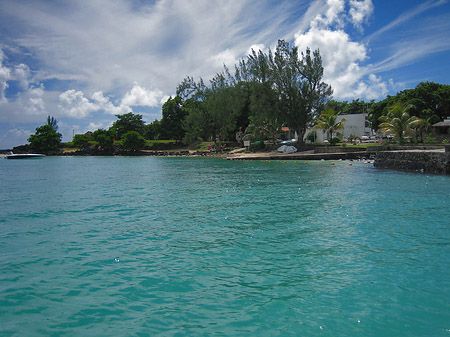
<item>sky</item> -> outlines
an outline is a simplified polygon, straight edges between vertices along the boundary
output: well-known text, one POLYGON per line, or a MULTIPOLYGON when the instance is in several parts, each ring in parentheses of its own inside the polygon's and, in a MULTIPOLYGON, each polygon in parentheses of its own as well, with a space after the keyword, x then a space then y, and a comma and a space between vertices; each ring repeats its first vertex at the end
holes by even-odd
POLYGON ((161 118, 161 107, 168 97, 175 94, 177 85, 188 75, 207 82, 226 65, 231 69, 252 50, 274 50, 279 39, 284 39, 301 51, 320 49, 324 68, 324 81, 333 87, 333 99, 350 101, 357 99, 378 101, 426 80, 449 85, 450 71, 450 0, 173 0, 1 0, 0 5, 0 150, 23 144, 38 126, 45 124, 48 115, 56 118, 64 141, 71 141, 74 134, 109 128, 116 119, 115 115, 131 112, 143 115, 143 120, 148 123, 161 118))

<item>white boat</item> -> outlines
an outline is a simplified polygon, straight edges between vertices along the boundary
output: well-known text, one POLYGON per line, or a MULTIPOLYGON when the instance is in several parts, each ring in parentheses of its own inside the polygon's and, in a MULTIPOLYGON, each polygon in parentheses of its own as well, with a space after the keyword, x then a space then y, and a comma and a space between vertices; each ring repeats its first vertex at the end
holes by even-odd
POLYGON ((36 154, 32 153, 22 154, 15 154, 11 153, 7 155, 6 154, 6 159, 28 159, 37 158, 41 158, 45 156, 44 154, 36 154))

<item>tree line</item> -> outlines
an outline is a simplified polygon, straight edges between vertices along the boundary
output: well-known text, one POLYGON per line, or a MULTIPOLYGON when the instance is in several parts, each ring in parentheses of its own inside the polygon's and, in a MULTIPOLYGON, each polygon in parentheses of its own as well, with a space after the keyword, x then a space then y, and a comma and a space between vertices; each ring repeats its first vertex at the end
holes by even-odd
MULTIPOLYGON (((332 87, 323 82, 323 67, 319 50, 300 52, 297 47, 292 47, 285 40, 279 40, 274 52, 252 51, 246 58, 239 61, 232 72, 226 66, 210 80, 208 86, 201 78, 196 82, 193 77, 188 76, 176 87, 176 97, 171 97, 162 105, 162 118, 146 125, 141 115, 131 113, 115 116, 118 118, 108 130, 100 129, 84 135, 74 135, 73 144, 80 148, 87 148, 94 143, 99 151, 108 153, 118 146, 129 151, 136 151, 145 147, 146 140, 157 140, 170 139, 189 144, 201 141, 214 141, 219 149, 222 141, 267 140, 275 142, 279 135, 282 127, 287 127, 298 135, 298 141, 303 142, 308 128, 321 124, 321 118, 336 119, 333 115, 367 113, 373 130, 385 126, 394 116, 393 111, 403 110, 411 117, 415 117, 422 122, 411 123, 412 127, 421 128, 420 133, 427 132, 431 125, 450 115, 450 86, 431 82, 420 83, 416 88, 402 91, 379 102, 372 101, 368 102, 357 99, 350 102, 332 101, 332 87)), ((57 151, 58 138, 60 144, 61 136, 50 119, 47 124, 36 129, 36 134, 29 137, 31 148, 45 152, 57 151)))

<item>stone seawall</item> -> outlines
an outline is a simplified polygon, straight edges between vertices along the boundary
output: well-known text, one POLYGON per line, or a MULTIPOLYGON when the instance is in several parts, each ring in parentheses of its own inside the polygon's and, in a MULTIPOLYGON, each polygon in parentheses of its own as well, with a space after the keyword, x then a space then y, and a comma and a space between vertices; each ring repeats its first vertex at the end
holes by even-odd
POLYGON ((450 174, 450 146, 446 146, 445 150, 416 150, 394 151, 383 151, 377 152, 374 166, 378 168, 382 168, 409 171, 413 171, 429 173, 446 174, 450 174))

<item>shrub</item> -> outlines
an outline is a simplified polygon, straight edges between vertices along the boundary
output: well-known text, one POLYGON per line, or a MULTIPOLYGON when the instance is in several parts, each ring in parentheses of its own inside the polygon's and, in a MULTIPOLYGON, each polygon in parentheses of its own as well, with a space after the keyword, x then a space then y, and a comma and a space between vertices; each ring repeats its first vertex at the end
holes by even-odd
POLYGON ((128 151, 138 151, 144 148, 146 143, 144 137, 136 131, 129 131, 122 136, 122 144, 124 149, 128 151))
POLYGON ((428 144, 432 144, 437 142, 436 138, 435 138, 431 136, 427 136, 424 140, 424 143, 428 144))

